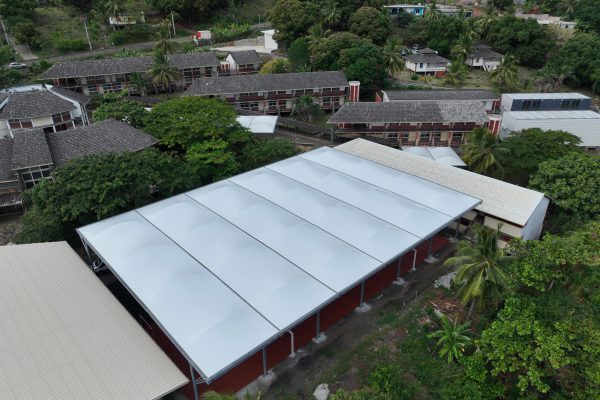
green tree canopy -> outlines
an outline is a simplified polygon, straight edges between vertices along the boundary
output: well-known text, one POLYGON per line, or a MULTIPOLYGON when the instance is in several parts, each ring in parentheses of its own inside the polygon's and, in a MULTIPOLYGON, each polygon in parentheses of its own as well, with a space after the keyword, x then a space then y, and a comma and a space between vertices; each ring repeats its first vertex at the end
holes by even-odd
POLYGON ((186 159, 190 165, 195 171, 202 181, 202 183, 208 183, 220 180, 231 176, 235 174, 239 171, 239 165, 236 159, 235 154, 230 151, 228 143, 224 140, 219 138, 211 139, 191 145, 186 154, 186 159))
POLYGON ((547 27, 539 24, 535 20, 529 19, 520 19, 511 15, 496 19, 490 24, 485 40, 488 44, 496 50, 504 54, 511 53, 518 59, 521 64, 533 67, 541 67, 545 62, 548 54, 556 42, 547 27))
POLYGON ((462 158, 468 166, 470 170, 482 174, 494 176, 501 176, 504 172, 503 163, 504 165, 509 154, 508 149, 501 147, 497 137, 490 132, 487 128, 481 127, 474 129, 470 134, 467 143, 461 146, 463 153, 462 158))
POLYGON ((104 98, 111 98, 107 102, 105 99, 100 106, 94 110, 92 116, 94 121, 97 122, 111 118, 125 122, 134 127, 139 128, 143 127, 146 116, 147 118, 148 112, 144 107, 137 102, 120 98, 112 99, 112 95, 109 95, 104 98))
POLYGON ((198 181, 187 169, 186 165, 179 159, 161 153, 154 149, 148 149, 141 152, 90 156, 73 160, 53 172, 53 180, 44 181, 34 187, 32 197, 33 207, 31 216, 26 216, 22 233, 17 239, 20 243, 74 238, 75 228, 146 204, 196 186, 198 181))
POLYGON ((538 170, 531 178, 529 187, 542 192, 549 196, 561 212, 583 220, 600 216, 600 177, 600 159, 581 152, 572 152, 558 159, 546 161, 540 164, 538 170))
POLYGON ((276 74, 292 72, 293 67, 291 62, 287 59, 283 58, 274 58, 263 65, 260 70, 259 74, 276 74))
POLYGON ((371 89, 383 87, 383 82, 387 75, 386 66, 384 60, 382 49, 374 44, 366 43, 356 47, 340 50, 339 65, 342 69, 349 80, 356 80, 361 81, 361 87, 371 89))
POLYGON ((349 32, 337 32, 325 38, 317 45, 313 54, 314 58, 313 64, 317 70, 339 70, 340 68, 339 62, 340 56, 340 52, 345 49, 359 46, 367 41, 361 39, 356 35, 349 32))
POLYGON ((303 37, 294 40, 291 44, 288 50, 288 57, 295 70, 301 67, 310 63, 310 55, 307 38, 303 37))
POLYGON ((296 155, 298 152, 297 148, 289 141, 281 139, 254 139, 244 150, 242 160, 242 169, 245 171, 257 168, 296 155))
POLYGON ((236 120, 236 112, 231 106, 219 99, 211 99, 192 96, 186 96, 157 104, 145 120, 145 131, 159 139, 161 143, 170 148, 185 151, 193 145, 204 141, 221 139, 227 141, 238 152, 251 138, 250 133, 239 125, 236 120))
POLYGON ((449 56, 453 47, 458 43, 460 38, 466 31, 466 24, 464 19, 448 16, 439 16, 430 20, 429 20, 425 26, 425 34, 427 42, 427 46, 437 51, 443 55, 449 56))
POLYGON ((577 32, 574 36, 567 40, 565 44, 561 47, 556 56, 549 60, 548 64, 551 69, 559 70, 566 68, 572 72, 572 76, 567 79, 575 84, 589 85, 590 89, 595 82, 594 74, 599 70, 600 62, 600 34, 592 32, 577 32))
POLYGON ((529 181, 530 175, 537 171, 538 167, 542 162, 559 158, 574 151, 581 151, 577 144, 581 143, 579 138, 567 132, 554 130, 544 131, 538 128, 531 128, 516 132, 502 141, 500 146, 510 151, 510 159, 504 162, 505 178, 511 182, 522 185, 526 185, 529 181))
POLYGON ((290 0, 278 0, 273 7, 269 10, 268 15, 269 20, 276 31, 275 39, 289 45, 293 40, 306 34, 310 26, 315 24, 320 13, 320 9, 318 5, 308 1, 290 0))
POLYGON ((384 44, 390 33, 392 27, 390 18, 387 11, 365 6, 358 9, 350 18, 350 31, 360 37, 369 39, 374 43, 380 45, 384 44))

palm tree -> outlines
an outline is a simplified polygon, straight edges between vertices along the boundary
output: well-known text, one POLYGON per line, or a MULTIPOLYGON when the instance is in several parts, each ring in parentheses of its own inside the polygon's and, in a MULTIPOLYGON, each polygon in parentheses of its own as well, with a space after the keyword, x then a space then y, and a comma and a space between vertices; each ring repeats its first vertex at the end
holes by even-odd
POLYGON ((325 29, 322 24, 316 24, 311 26, 308 30, 308 34, 306 38, 307 40, 309 50, 311 54, 315 52, 316 48, 322 43, 325 38, 329 35, 330 31, 325 29))
POLYGON ((464 351, 471 341, 469 328, 470 322, 458 325, 457 320, 452 321, 449 317, 443 314, 439 317, 443 328, 428 335, 428 338, 437 338, 438 340, 436 344, 439 349, 439 357, 447 357, 448 364, 449 363, 462 357, 464 351))
POLYGON ((480 38, 484 38, 487 34, 490 28, 498 17, 498 13, 492 4, 488 3, 485 14, 481 17, 476 20, 475 25, 478 34, 480 38))
POLYGON ((404 66, 404 60, 401 55, 401 52, 403 47, 402 42, 400 38, 396 36, 391 36, 393 37, 388 38, 383 48, 384 62, 388 72, 392 76, 396 76, 397 73, 401 71, 404 66))
POLYGON ((328 0, 323 6, 321 10, 322 20, 331 28, 341 20, 341 11, 336 0, 328 0))
POLYGON ((456 59, 458 60, 453 61, 450 66, 444 78, 444 84, 448 85, 457 86, 457 87, 462 85, 466 79, 467 75, 467 68, 463 63, 461 59, 456 59))
POLYGON ((171 32, 167 22, 160 24, 160 25, 157 31, 157 36, 159 40, 158 40, 153 49, 156 52, 161 52, 165 54, 172 53, 174 52, 175 47, 174 43, 169 40, 171 36, 170 34, 171 32))
POLYGON ((467 164, 470 170, 481 174, 502 176, 503 170, 503 164, 510 153, 508 149, 499 145, 498 138, 494 135, 485 127, 474 128, 468 138, 468 142, 460 147, 463 152, 462 158, 467 164))
POLYGON ((312 68, 310 64, 304 64, 302 65, 301 65, 296 68, 296 72, 312 72, 312 68))
POLYGON ((473 39, 470 34, 463 34, 459 39, 456 45, 452 46, 451 52, 453 59, 461 62, 462 64, 466 60, 471 53, 472 53, 473 39))
POLYGON ((299 97, 296 101, 293 106, 292 115, 293 115, 302 121, 312 122, 314 116, 319 114, 322 110, 311 95, 304 95, 299 97))
POLYGON ((132 84, 136 86, 137 89, 141 96, 146 96, 147 94, 147 83, 144 77, 141 73, 137 72, 134 72, 130 74, 130 79, 132 84))
POLYGON ((152 82, 155 87, 160 86, 168 88, 169 94, 171 91, 171 84, 177 79, 178 75, 177 70, 170 66, 169 63, 168 58, 165 53, 159 51, 154 53, 154 63, 150 68, 148 72, 149 76, 152 78, 152 82))
POLYGON ((596 93, 596 89, 600 86, 600 68, 596 68, 592 73, 591 76, 592 84, 593 82, 592 89, 593 93, 596 93))
POLYGON ((515 57, 511 55, 506 55, 503 60, 494 71, 491 72, 490 77, 491 82, 500 88, 505 89, 510 89, 515 87, 518 81, 518 70, 517 61, 515 57))
POLYGON ((496 302, 499 293, 506 284, 507 277, 502 269, 502 265, 508 257, 503 249, 499 248, 498 243, 500 226, 495 230, 480 225, 475 231, 475 239, 474 244, 464 240, 459 243, 456 255, 446 260, 444 266, 458 267, 457 273, 453 279, 454 282, 460 285, 459 294, 462 303, 471 305, 466 319, 470 318, 475 303, 482 305, 484 299, 491 299, 496 302))
POLYGON ((107 1, 103 4, 106 10, 109 14, 111 16, 118 16, 122 13, 122 9, 124 2, 124 0, 105 0, 107 1))
POLYGON ((564 13, 566 18, 572 18, 577 1, 578 0, 563 0, 560 6, 560 7, 564 13))

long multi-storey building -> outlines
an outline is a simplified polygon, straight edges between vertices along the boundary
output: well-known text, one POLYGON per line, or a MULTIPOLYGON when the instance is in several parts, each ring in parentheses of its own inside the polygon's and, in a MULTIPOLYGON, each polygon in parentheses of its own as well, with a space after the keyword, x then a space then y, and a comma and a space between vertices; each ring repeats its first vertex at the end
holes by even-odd
POLYGON ((499 108, 499 96, 489 90, 477 89, 448 89, 440 90, 436 89, 434 90, 382 90, 376 94, 376 101, 381 102, 390 102, 401 101, 405 102, 424 101, 428 100, 433 101, 480 101, 490 114, 499 108))
MULTIPOLYGON (((259 74, 216 77, 198 79, 187 89, 184 95, 211 97, 221 97, 237 108, 274 114, 291 112, 296 99, 304 95, 310 95, 323 110, 339 109, 349 98, 350 86, 359 86, 358 82, 349 83, 342 71, 324 71, 320 72, 291 73, 264 75, 259 74)), ((358 93, 358 89, 353 92, 358 93)))
POLYGON ((148 72, 154 61, 152 57, 133 57, 110 59, 74 61, 59 63, 55 64, 42 75, 42 79, 51 81, 56 85, 86 94, 100 94, 118 92, 126 88, 133 94, 141 93, 139 78, 141 78, 148 92, 157 92, 175 89, 185 89, 197 78, 216 76, 219 70, 220 62, 214 53, 210 52, 198 53, 172 54, 168 56, 169 65, 178 71, 178 78, 172 83, 171 88, 153 85, 148 72))
POLYGON ((359 137, 367 137, 394 147, 405 146, 445 146, 458 147, 466 141, 468 133, 475 128, 488 125, 489 119, 485 108, 481 101, 415 101, 411 102, 397 101, 389 102, 353 102, 347 103, 334 115, 327 122, 337 127, 336 136, 343 138, 351 139, 359 137))

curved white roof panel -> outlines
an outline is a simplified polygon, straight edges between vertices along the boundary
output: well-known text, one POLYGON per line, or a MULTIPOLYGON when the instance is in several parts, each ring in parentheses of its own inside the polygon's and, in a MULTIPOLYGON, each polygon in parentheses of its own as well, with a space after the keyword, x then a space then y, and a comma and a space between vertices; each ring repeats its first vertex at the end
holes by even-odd
POLYGON ((276 337, 413 247, 478 204, 479 200, 427 181, 333 149, 323 148, 152 204, 148 206, 78 229, 80 236, 111 269, 162 327, 182 353, 207 381, 213 380, 276 337))

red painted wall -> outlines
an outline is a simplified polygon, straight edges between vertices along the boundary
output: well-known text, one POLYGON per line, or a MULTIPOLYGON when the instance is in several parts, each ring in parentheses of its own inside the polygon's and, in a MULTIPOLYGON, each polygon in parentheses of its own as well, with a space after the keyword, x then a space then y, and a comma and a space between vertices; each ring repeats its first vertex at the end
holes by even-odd
POLYGON ((320 315, 320 325, 321 331, 325 331, 335 323, 345 316, 347 315, 360 305, 360 284, 359 284, 322 309, 320 315))
POLYGON ((386 288, 395 280, 397 261, 393 261, 378 272, 366 280, 365 285, 365 302, 373 298, 382 291, 386 288))

